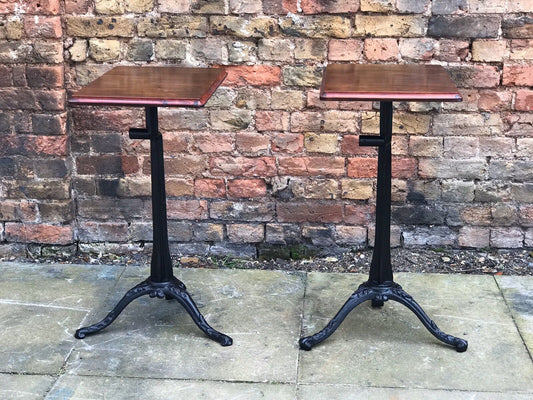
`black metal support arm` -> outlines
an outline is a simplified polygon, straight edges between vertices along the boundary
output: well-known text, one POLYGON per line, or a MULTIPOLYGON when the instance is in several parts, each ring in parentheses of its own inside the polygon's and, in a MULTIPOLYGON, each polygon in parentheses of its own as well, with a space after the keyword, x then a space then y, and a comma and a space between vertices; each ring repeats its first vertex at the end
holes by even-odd
POLYGON ((393 279, 390 251, 391 190, 391 147, 393 110, 391 101, 381 101, 380 106, 380 136, 360 136, 360 146, 378 146, 378 165, 376 211, 375 242, 368 281, 360 285, 339 311, 321 331, 311 336, 299 339, 300 349, 309 350, 315 345, 321 342, 333 334, 350 312, 357 306, 370 299, 373 307, 382 307, 385 301, 394 300, 404 305, 414 313, 428 330, 432 334, 439 340, 454 347, 459 352, 465 352, 468 345, 466 340, 449 335, 441 331, 409 294, 404 291, 393 279))
POLYGON ((110 325, 130 302, 139 297, 145 295, 158 298, 175 299, 183 306, 198 327, 209 337, 224 346, 232 345, 232 339, 228 336, 217 331, 208 324, 191 297, 188 293, 184 284, 173 275, 172 265, 168 241, 166 202, 166 196, 164 175, 163 138, 158 129, 158 122, 157 107, 150 106, 146 108, 146 129, 131 128, 129 134, 132 139, 150 139, 153 234, 153 248, 150 277, 133 288, 129 290, 114 308, 103 320, 90 326, 78 329, 75 334, 75 338, 82 339, 88 335, 96 333, 110 325))

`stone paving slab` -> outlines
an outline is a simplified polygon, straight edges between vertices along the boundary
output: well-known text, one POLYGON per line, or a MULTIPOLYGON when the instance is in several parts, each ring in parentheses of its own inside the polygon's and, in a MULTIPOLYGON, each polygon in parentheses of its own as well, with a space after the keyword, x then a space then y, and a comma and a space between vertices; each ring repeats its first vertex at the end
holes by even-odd
POLYGON ((75 340, 69 330, 78 324, 88 312, 69 309, 19 305, 0 305, 0 320, 2 324, 0 331, 0 372, 9 372, 39 374, 55 374, 59 373, 74 345, 75 340))
POLYGON ((0 263, 0 319, 2 326, 0 333, 0 372, 9 372, 39 374, 57 374, 64 364, 74 345, 75 340, 72 335, 79 324, 88 315, 88 307, 100 305, 102 296, 98 296, 99 290, 107 294, 124 268, 76 266, 0 263))
POLYGON ((533 356, 533 277, 498 276, 497 279, 498 284, 511 310, 512 315, 531 356, 533 356))
POLYGON ((318 385, 302 385, 298 387, 297 400, 321 400, 325 399, 346 400, 504 400, 532 400, 533 393, 485 392, 479 392, 448 390, 411 389, 379 388, 360 387, 352 385, 331 385, 322 384, 318 385))
MULTIPOLYGON (((300 331, 305 279, 305 274, 265 271, 181 269, 176 271, 177 277, 187 284, 190 293, 208 322, 216 329, 229 335, 235 340, 231 347, 223 347, 206 337, 194 324, 189 316, 177 302, 141 297, 130 304, 113 324, 100 333, 78 342, 67 366, 67 373, 73 374, 155 378, 198 379, 256 382, 276 382, 291 383, 296 382, 298 357, 297 343, 300 331)), ((103 318, 107 312, 127 290, 144 278, 130 268, 115 289, 115 293, 98 312, 99 318, 103 318)))
POLYGON ((101 333, 79 341, 71 336, 80 325, 100 321, 124 293, 147 276, 150 268, 102 266, 50 265, 0 263, 0 399, 23 399, 158 398, 225 399, 334 400, 357 399, 440 399, 523 400, 533 398, 533 363, 530 355, 533 332, 531 296, 533 289, 533 278, 419 274, 397 274, 396 279, 420 304, 445 332, 466 338, 469 342, 467 353, 460 353, 434 339, 409 310, 397 303, 388 302, 378 311, 363 303, 351 313, 335 334, 309 352, 299 351, 297 343, 303 328, 305 334, 314 333, 325 325, 366 276, 353 274, 296 273, 273 271, 237 270, 175 269, 176 276, 184 281, 207 321, 215 328, 233 337, 234 346, 224 347, 204 336, 177 302, 143 297, 135 300, 113 324, 101 333))
POLYGON ((41 375, 27 375, 5 374, 0 374, 0 399, 21 400, 32 400, 43 399, 45 395, 52 385, 56 378, 51 376, 41 375))
POLYGON ((177 380, 126 378, 73 376, 66 375, 59 379, 45 399, 50 400, 76 400, 99 399, 127 400, 134 399, 166 400, 170 399, 235 400, 292 400, 296 398, 296 385, 253 383, 242 383, 177 380))
MULTIPOLYGON (((354 309, 341 326, 331 337, 308 352, 301 352, 299 379, 300 383, 322 383, 353 384, 364 386, 460 390, 467 391, 516 391, 533 392, 533 365, 514 323, 507 306, 492 277, 465 275, 461 276, 437 275, 398 274, 397 280, 415 299, 436 322, 444 332, 463 337, 469 341, 469 349, 464 353, 457 353, 454 349, 439 342, 423 327, 414 314, 400 304, 390 301, 380 310, 371 309, 368 301, 354 309), (439 282, 449 282, 439 287, 439 282), (433 294, 429 287, 438 292, 433 294)), ((304 334, 309 334, 321 329, 338 310, 356 288, 367 277, 359 275, 309 273, 304 310, 304 334)))
POLYGON ((120 266, 96 265, 60 265, 24 264, 4 262, 0 262, 0 303, 34 303, 42 306, 59 307, 66 307, 89 310, 99 305, 115 284, 118 278, 124 272, 124 267, 120 266))

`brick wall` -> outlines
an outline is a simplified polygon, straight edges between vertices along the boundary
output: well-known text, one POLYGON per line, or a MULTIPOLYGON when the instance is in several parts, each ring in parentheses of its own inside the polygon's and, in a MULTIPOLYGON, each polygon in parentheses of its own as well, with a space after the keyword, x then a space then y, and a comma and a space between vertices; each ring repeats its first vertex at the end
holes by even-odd
POLYGON ((533 159, 533 1, 529 0, 143 0, 3 0, 0 7, 0 254, 12 254, 27 249, 72 251, 76 248, 125 252, 151 240, 151 216, 148 142, 129 140, 126 130, 143 125, 143 109, 67 106, 68 92, 83 86, 117 64, 167 64, 193 66, 227 65, 228 77, 204 109, 160 109, 161 125, 165 140, 169 230, 173 253, 254 255, 275 252, 297 255, 308 248, 329 252, 372 244, 377 150, 358 146, 358 135, 379 131, 377 105, 369 102, 320 102, 318 88, 324 66, 329 62, 390 63, 437 63, 445 66, 465 98, 462 103, 395 103, 393 154, 393 218, 392 241, 396 246, 533 248, 533 159))

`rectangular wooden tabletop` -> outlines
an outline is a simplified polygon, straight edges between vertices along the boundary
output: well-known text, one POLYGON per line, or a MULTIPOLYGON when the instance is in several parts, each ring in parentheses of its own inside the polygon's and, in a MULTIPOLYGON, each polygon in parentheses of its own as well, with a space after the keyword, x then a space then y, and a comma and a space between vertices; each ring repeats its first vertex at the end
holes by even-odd
POLYGON ((326 67, 323 76, 320 97, 325 100, 361 100, 384 101, 404 100, 417 101, 461 101, 462 97, 444 68, 438 65, 400 65, 378 64, 331 64, 326 67))
POLYGON ((70 102, 80 104, 123 105, 148 106, 193 106, 198 107, 203 106, 228 74, 221 68, 195 68, 156 66, 118 66, 107 72, 72 95, 70 102))

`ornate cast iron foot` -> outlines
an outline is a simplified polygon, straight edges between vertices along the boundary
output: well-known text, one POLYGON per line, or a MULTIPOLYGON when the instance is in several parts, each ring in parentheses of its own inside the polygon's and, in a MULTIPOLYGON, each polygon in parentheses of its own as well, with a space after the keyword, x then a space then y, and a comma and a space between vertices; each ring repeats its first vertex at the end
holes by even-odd
POLYGON ((420 320, 429 332, 441 341, 454 347, 459 352, 463 352, 467 350, 468 344, 466 340, 449 335, 441 331, 437 326, 407 292, 405 292, 399 284, 392 282, 387 282, 381 285, 374 285, 370 282, 365 282, 357 289, 339 311, 326 326, 319 332, 312 336, 301 338, 299 342, 301 350, 310 350, 315 345, 321 342, 330 336, 340 325, 349 313, 353 309, 364 301, 371 300, 373 307, 381 307, 388 299, 396 301, 404 305, 412 311, 420 320))
POLYGON ((338 312, 320 332, 308 337, 301 338, 299 342, 300 348, 304 350, 310 350, 315 345, 321 342, 333 334, 350 312, 358 305, 368 300, 372 300, 374 297, 372 290, 363 283, 351 296, 338 312))
POLYGON ((157 298, 176 299, 185 309, 199 328, 208 336, 219 343, 223 346, 230 346, 233 340, 228 336, 221 333, 212 328, 207 322, 188 293, 184 284, 173 276, 170 282, 152 282, 149 278, 128 291, 115 307, 102 321, 92 325, 78 329, 75 334, 76 339, 82 339, 89 335, 96 333, 110 325, 119 315, 130 302, 137 298, 147 294, 152 298, 157 297, 157 298))
POLYGON ((388 298, 404 305, 412 311, 419 319, 430 333, 439 340, 454 347, 457 352, 463 352, 467 350, 468 344, 466 340, 449 335, 440 330, 434 321, 429 318, 429 317, 415 300, 397 284, 394 285, 388 294, 388 298))
POLYGON ((110 325, 120 314, 130 302, 139 297, 150 293, 152 289, 150 283, 147 279, 128 291, 114 308, 108 314, 104 319, 97 323, 77 330, 74 336, 78 339, 82 339, 89 335, 96 333, 110 325))
MULTIPOLYGON (((166 296, 176 299, 185 309, 189 314, 197 326, 208 336, 219 343, 223 346, 229 346, 233 344, 232 338, 212 328, 206 321, 202 314, 201 314, 193 300, 186 290, 181 289, 178 285, 169 285, 165 288, 164 292, 166 296)), ((176 278, 172 278, 177 282, 182 283, 176 278)))

